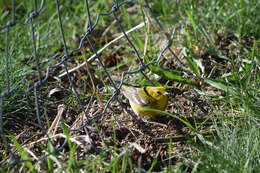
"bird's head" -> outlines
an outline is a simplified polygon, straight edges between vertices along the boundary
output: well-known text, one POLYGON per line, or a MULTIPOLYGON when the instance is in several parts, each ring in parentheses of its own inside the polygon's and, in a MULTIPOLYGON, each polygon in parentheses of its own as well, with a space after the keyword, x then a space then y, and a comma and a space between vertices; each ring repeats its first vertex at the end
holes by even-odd
POLYGON ((163 97, 165 97, 167 93, 165 88, 161 87, 147 87, 147 91, 149 94, 150 95, 155 99, 158 100, 162 98, 163 97))

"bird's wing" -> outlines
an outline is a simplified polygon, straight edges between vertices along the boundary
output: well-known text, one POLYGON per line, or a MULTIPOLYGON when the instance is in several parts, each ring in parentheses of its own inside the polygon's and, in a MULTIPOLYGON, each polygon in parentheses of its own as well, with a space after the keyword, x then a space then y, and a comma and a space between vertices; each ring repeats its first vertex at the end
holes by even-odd
POLYGON ((123 87, 122 90, 123 95, 128 99, 136 104, 140 105, 141 106, 146 106, 148 103, 149 102, 145 100, 139 95, 138 91, 142 88, 128 87, 123 87))

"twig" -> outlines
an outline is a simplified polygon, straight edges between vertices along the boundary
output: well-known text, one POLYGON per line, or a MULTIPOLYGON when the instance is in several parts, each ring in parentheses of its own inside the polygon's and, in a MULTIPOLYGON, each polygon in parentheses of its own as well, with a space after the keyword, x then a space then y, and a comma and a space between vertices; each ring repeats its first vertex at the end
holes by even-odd
MULTIPOLYGON (((27 144, 21 147, 31 147, 36 144, 40 142, 47 141, 50 139, 54 139, 61 138, 67 139, 66 135, 64 134, 63 134, 59 133, 61 134, 56 134, 52 136, 49 137, 51 138, 45 137, 41 138, 36 141, 32 142, 29 144, 27 144)), ((92 143, 89 140, 88 136, 84 135, 82 135, 80 136, 70 137, 70 141, 73 142, 74 142, 79 145, 83 143, 77 139, 83 140, 81 139, 86 140, 83 142, 86 142, 90 144, 92 143)))
POLYGON ((82 46, 81 52, 84 59, 84 60, 87 70, 89 76, 91 81, 92 87, 97 97, 97 99, 101 109, 104 107, 102 102, 98 93, 98 90, 96 88, 93 77, 93 73, 91 71, 89 67, 89 65, 86 55, 86 50, 84 46, 82 46))
POLYGON ((52 135, 51 133, 52 136, 55 135, 58 125, 64 112, 66 108, 66 107, 63 103, 62 105, 58 105, 58 112, 53 122, 52 123, 52 124, 48 130, 48 134, 50 134, 53 129, 52 135))
MULTIPOLYGON (((124 36, 123 32, 122 34, 113 40, 111 41, 102 48, 101 49, 97 51, 97 54, 99 54, 109 46, 118 40, 124 37, 124 36)), ((128 34, 133 31, 138 29, 144 26, 146 24, 143 22, 133 28, 127 31, 126 34, 128 34)), ((69 70, 68 73, 74 72, 75 71, 79 69, 85 65, 85 62, 81 64, 80 65, 69 70)), ((89 62, 93 61, 96 56, 96 54, 93 55, 88 59, 88 63, 89 62)), ((65 76, 66 74, 66 72, 65 72, 61 74, 57 77, 55 78, 61 78, 65 76)))

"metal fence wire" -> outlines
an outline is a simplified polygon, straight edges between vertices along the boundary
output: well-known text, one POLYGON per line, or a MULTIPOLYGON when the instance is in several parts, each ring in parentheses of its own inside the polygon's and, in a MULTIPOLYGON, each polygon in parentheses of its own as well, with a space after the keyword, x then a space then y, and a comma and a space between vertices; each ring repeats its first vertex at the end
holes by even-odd
MULTIPOLYGON (((133 43, 128 36, 128 32, 126 32, 120 21, 116 12, 120 12, 120 8, 125 5, 131 3, 138 3, 133 1, 121 1, 115 0, 112 9, 106 13, 99 13, 94 21, 89 9, 89 4, 88 0, 85 0, 85 8, 88 18, 88 27, 77 48, 69 52, 64 34, 64 30, 63 26, 59 0, 56 0, 56 8, 58 16, 59 28, 64 48, 64 54, 59 62, 53 65, 47 67, 44 78, 40 78, 42 74, 38 58, 35 37, 35 31, 34 20, 41 15, 46 4, 45 0, 41 0, 40 8, 37 7, 37 0, 34 0, 34 10, 30 15, 23 23, 24 25, 30 25, 33 48, 33 55, 37 72, 38 80, 32 85, 21 93, 19 93, 25 95, 30 92, 34 92, 36 116, 37 116, 38 124, 42 131, 42 134, 49 138, 47 131, 44 127, 40 117, 40 107, 38 99, 38 93, 42 86, 46 83, 52 72, 55 68, 63 67, 65 71, 82 111, 86 114, 86 110, 84 108, 71 76, 66 62, 71 58, 74 53, 79 52, 83 46, 84 41, 87 41, 94 55, 87 60, 89 61, 95 58, 103 69, 108 78, 110 83, 114 90, 113 94, 107 102, 102 112, 92 116, 91 118, 86 115, 86 119, 80 128, 72 129, 68 129, 71 131, 75 130, 77 131, 84 130, 88 134, 86 126, 90 124, 94 120, 103 116, 114 99, 118 101, 121 105, 123 105, 117 97, 124 82, 125 75, 132 75, 140 72, 146 79, 150 81, 148 76, 144 72, 150 64, 156 64, 161 58, 166 50, 169 50, 173 57, 178 61, 176 54, 170 48, 176 28, 174 28, 171 34, 165 34, 168 39, 168 42, 160 53, 155 61, 145 64, 139 54, 133 43), (140 64, 137 70, 129 72, 124 72, 121 74, 120 85, 117 87, 114 80, 111 77, 98 51, 94 48, 94 44, 90 37, 97 25, 100 21, 102 16, 108 16, 113 17, 127 41, 126 44, 129 43, 134 51, 136 56, 138 59, 140 64)), ((7 97, 9 98, 16 93, 21 91, 17 89, 11 89, 10 78, 9 61, 11 57, 8 52, 9 46, 9 36, 10 30, 20 24, 21 22, 16 20, 15 1, 12 0, 11 20, 3 26, 0 26, 0 30, 5 32, 5 81, 6 89, 0 96, 0 131, 2 144, 6 145, 8 152, 13 155, 12 162, 6 165, 7 167, 23 162, 27 161, 17 157, 11 152, 10 146, 7 142, 3 122, 3 116, 4 112, 3 107, 3 103, 7 97)), ((163 26, 152 12, 152 11, 147 0, 145 0, 143 4, 144 8, 147 8, 153 18, 161 29, 163 30, 163 26)), ((53 152, 57 153, 63 149, 67 142, 66 139, 61 146, 53 146, 54 148, 53 152)), ((29 160, 32 161, 39 161, 37 160, 29 160)), ((50 138, 48 142, 51 142, 50 138)))

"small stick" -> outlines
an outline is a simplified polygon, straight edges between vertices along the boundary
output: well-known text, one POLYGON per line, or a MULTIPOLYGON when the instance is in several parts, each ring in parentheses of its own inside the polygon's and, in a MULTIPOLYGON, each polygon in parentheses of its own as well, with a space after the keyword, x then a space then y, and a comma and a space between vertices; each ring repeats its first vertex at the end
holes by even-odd
MULTIPOLYGON (((124 37, 124 34, 123 33, 108 43, 102 48, 97 51, 97 54, 99 54, 108 47, 115 42, 120 39, 124 37)), ((142 23, 141 23, 133 28, 132 28, 126 32, 126 34, 130 34, 129 33, 142 27, 145 25, 143 21, 142 23)), ((76 67, 69 70, 68 73, 71 73, 79 69, 85 65, 85 62, 81 64, 76 67)), ((95 60, 96 54, 92 55, 88 60, 88 62, 93 62, 91 61, 95 60)), ((61 74, 57 77, 54 78, 61 78, 67 75, 67 73, 65 72, 61 74)))
POLYGON ((63 103, 62 105, 58 105, 58 112, 53 122, 52 123, 52 124, 48 130, 48 134, 50 134, 52 132, 51 136, 55 135, 58 125, 61 119, 62 115, 64 112, 66 108, 66 107, 63 103), (54 130, 52 133, 53 128, 54 130))
POLYGON ((98 89, 97 91, 94 81, 92 72, 90 70, 88 61, 86 55, 86 50, 84 46, 82 46, 81 52, 84 59, 85 65, 87 69, 87 71, 89 75, 92 85, 93 89, 96 94, 98 102, 101 108, 102 108, 104 107, 102 102, 98 93, 98 89))

